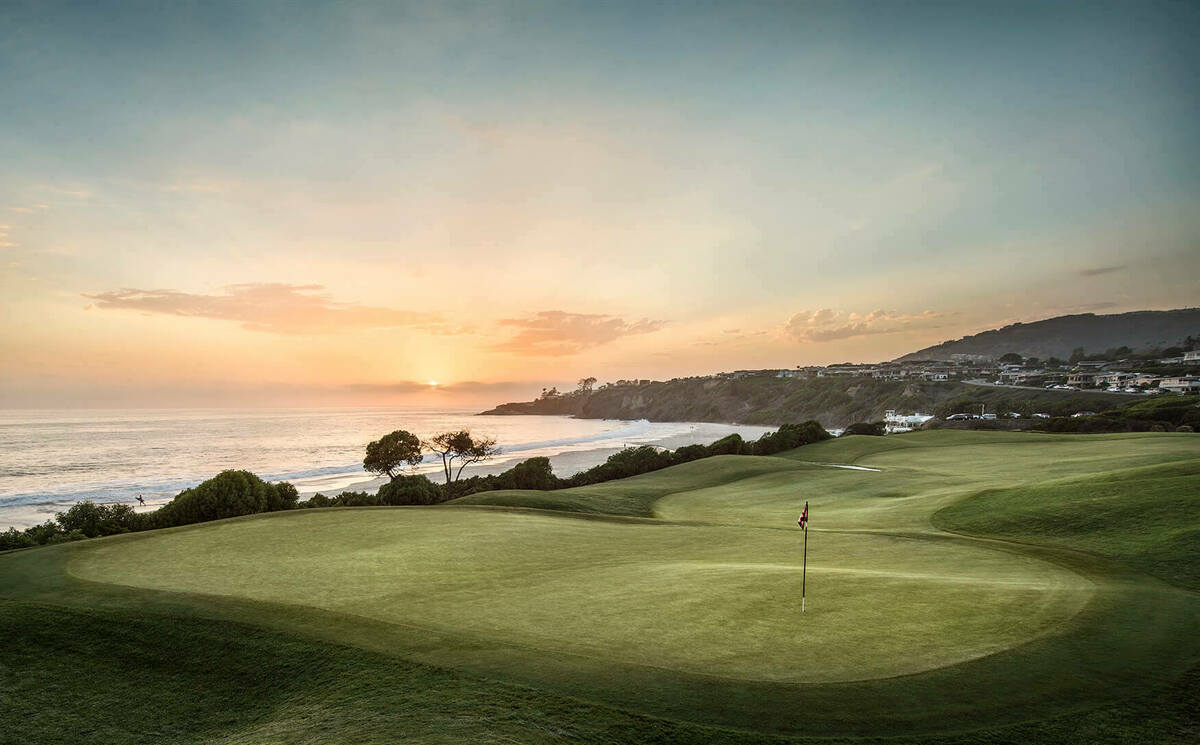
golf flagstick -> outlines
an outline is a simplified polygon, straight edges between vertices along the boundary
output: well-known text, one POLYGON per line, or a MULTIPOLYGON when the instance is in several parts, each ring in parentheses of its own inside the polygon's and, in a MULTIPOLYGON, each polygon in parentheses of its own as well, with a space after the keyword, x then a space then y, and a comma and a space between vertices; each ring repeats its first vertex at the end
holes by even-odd
POLYGON ((802 613, 805 612, 806 566, 807 540, 807 526, 804 527, 804 546, 803 553, 802 576, 802 613))
POLYGON ((798 522, 804 532, 803 547, 802 580, 802 613, 805 613, 806 570, 807 538, 809 505, 806 500, 803 512, 798 522))

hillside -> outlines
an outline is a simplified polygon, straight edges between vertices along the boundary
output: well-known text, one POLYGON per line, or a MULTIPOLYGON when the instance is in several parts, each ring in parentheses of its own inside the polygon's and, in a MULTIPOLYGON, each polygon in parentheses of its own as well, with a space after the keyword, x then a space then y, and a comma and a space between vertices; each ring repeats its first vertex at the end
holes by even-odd
POLYGON ((1084 314, 1061 316, 1031 323, 1018 323, 925 348, 900 357, 896 361, 935 360, 949 360, 954 354, 979 355, 995 358, 1013 351, 1027 357, 1068 359, 1074 349, 1082 347, 1087 353, 1100 353, 1106 350, 1126 346, 1137 352, 1166 348, 1180 343, 1189 336, 1200 337, 1200 307, 1165 311, 1141 311, 1106 315, 1084 314))
POLYGON ((1035 390, 1008 387, 990 388, 954 382, 916 382, 883 380, 868 378, 779 378, 769 372, 740 378, 694 378, 644 384, 610 385, 591 392, 567 394, 528 402, 508 403, 482 413, 493 415, 566 415, 597 419, 646 419, 652 421, 700 421, 772 425, 816 419, 828 428, 840 428, 856 422, 882 420, 885 410, 918 411, 941 414, 977 409, 982 404, 992 411, 999 409, 1067 415, 1080 410, 1101 410, 1129 403, 1131 397, 1120 394, 1035 390))

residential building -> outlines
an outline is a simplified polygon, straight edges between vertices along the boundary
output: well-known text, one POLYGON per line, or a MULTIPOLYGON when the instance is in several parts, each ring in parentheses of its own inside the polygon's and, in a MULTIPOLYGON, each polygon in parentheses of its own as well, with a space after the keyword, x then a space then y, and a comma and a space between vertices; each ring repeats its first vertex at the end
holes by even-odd
POLYGON ((1180 376, 1182 377, 1164 378, 1159 382, 1159 388, 1168 392, 1183 393, 1200 393, 1200 376, 1180 376))
POLYGON ((1096 379, 1100 373, 1094 372, 1075 371, 1069 374, 1067 380, 1067 385, 1078 386, 1092 386, 1096 384, 1096 379))
POLYGON ((918 413, 902 415, 898 414, 895 410, 887 410, 884 417, 885 433, 890 434, 912 431, 919 428, 926 422, 934 418, 932 414, 926 414, 918 413))

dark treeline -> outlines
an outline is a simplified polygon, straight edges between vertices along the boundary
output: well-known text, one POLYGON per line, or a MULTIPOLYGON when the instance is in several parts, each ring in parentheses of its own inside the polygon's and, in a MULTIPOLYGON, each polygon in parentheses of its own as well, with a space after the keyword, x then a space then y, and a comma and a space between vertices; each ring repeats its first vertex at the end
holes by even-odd
MULTIPOLYGON (((1143 399, 1124 407, 1081 416, 1054 416, 1048 419, 1037 420, 1032 429, 1054 433, 1112 433, 1135 432, 1194 432, 1200 428, 1200 400, 1195 396, 1160 395, 1154 398, 1143 399)), ((952 425, 957 429, 992 430, 1030 429, 1027 422, 999 419, 944 423, 936 420, 927 425, 934 428, 952 425)))
POLYGON ((178 526, 243 515, 291 509, 297 507, 298 491, 288 482, 271 484, 246 471, 228 470, 194 487, 186 489, 154 512, 136 513, 129 504, 98 504, 88 501, 77 503, 64 512, 57 513, 54 519, 22 531, 12 528, 0 534, 0 550, 46 545, 117 534, 178 526))
POLYGON ((1193 432, 1200 427, 1200 401, 1194 396, 1160 396, 1152 399, 1143 400, 1122 408, 1082 417, 1055 417, 1039 428, 1049 432, 1066 433, 1172 432, 1193 432))

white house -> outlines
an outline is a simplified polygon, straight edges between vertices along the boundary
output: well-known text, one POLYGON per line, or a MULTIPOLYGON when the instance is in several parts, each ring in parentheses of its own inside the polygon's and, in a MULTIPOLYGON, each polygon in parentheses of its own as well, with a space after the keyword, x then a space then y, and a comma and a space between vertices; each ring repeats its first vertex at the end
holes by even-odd
POLYGON ((1188 351, 1183 354, 1183 360, 1185 363, 1190 362, 1200 362, 1200 350, 1195 351, 1188 351))
POLYGON ((1184 377, 1165 378, 1160 381, 1159 388, 1168 392, 1183 393, 1200 393, 1200 377, 1196 376, 1182 376, 1184 377))
POLYGON ((926 422, 934 418, 934 415, 918 413, 905 415, 897 414, 896 410, 887 410, 884 417, 885 429, 885 433, 890 434, 912 431, 920 427, 926 422))

